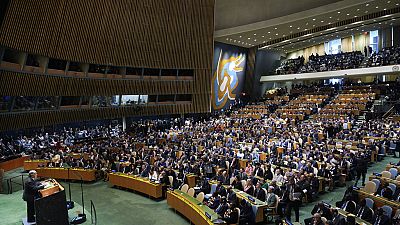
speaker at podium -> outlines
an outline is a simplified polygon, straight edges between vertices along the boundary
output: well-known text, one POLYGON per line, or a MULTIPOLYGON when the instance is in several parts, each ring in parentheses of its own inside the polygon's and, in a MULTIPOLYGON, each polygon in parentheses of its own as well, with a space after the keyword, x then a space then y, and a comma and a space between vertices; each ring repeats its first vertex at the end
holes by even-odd
POLYGON ((66 196, 64 188, 54 179, 49 179, 41 182, 41 184, 44 185, 44 189, 39 190, 40 198, 35 199, 35 203, 36 225, 69 225, 67 205, 66 202, 66 196))

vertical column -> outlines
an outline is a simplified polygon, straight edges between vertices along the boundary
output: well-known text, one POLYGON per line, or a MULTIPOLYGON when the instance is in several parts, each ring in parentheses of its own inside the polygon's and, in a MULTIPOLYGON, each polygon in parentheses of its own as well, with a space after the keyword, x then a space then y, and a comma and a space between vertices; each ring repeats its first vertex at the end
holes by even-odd
POLYGON ((122 130, 125 131, 126 129, 126 117, 123 117, 122 120, 122 130))

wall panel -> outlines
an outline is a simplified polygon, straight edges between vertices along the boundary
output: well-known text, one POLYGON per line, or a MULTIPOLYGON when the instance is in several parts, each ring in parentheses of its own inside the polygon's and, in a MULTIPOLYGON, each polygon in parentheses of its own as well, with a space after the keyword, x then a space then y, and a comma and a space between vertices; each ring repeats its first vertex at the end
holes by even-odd
MULTIPOLYGON (((113 79, 78 78, 58 76, 53 76, 36 74, 21 72, 16 72, 0 70, 0 96, 98 96, 96 95, 107 96, 123 94, 144 94, 148 95, 163 94, 194 94, 194 81, 190 80, 169 81, 157 80, 135 80, 113 79)), ((197 92, 197 94, 206 94, 206 92, 197 92)), ((204 77, 208 74, 204 74, 198 77, 204 77)))

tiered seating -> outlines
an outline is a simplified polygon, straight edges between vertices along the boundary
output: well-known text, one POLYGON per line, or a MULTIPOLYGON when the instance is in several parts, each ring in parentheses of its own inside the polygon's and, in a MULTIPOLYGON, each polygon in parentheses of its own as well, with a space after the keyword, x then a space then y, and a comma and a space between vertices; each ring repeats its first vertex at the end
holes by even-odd
POLYGON ((316 117, 322 118, 326 118, 330 119, 335 118, 343 118, 352 117, 360 115, 360 111, 367 109, 367 103, 371 102, 375 97, 376 93, 352 93, 350 94, 340 94, 329 104, 319 111, 319 115, 316 117))
POLYGON ((304 120, 305 116, 308 116, 316 112, 318 107, 330 96, 327 95, 302 95, 297 98, 293 100, 290 101, 286 106, 282 106, 281 108, 276 111, 282 118, 286 118, 286 117, 294 119, 294 118, 302 120, 304 120))

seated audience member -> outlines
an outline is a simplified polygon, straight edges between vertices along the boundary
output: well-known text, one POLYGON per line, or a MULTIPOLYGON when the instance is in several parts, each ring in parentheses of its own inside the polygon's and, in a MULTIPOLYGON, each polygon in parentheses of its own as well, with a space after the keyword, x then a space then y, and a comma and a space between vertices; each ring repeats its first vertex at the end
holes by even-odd
POLYGON ((262 201, 265 201, 265 193, 264 189, 261 188, 261 183, 259 182, 257 182, 256 187, 254 191, 254 197, 262 201))
MULTIPOLYGON (((317 213, 321 215, 321 217, 325 217, 327 220, 331 220, 332 218, 332 214, 329 208, 328 208, 324 205, 325 204, 321 202, 314 206, 314 207, 312 211, 311 210, 311 215, 315 215, 317 213)), ((313 218, 307 218, 309 219, 305 219, 304 222, 307 225, 312 224, 312 222, 313 218)))
POLYGON ((340 208, 350 213, 354 214, 355 208, 356 210, 356 205, 355 200, 354 202, 351 196, 347 196, 346 200, 343 202, 340 208))
POLYGON ((250 204, 244 199, 242 199, 240 203, 240 209, 241 207, 240 216, 240 224, 247 224, 245 223, 253 224, 254 222, 254 215, 253 210, 250 204))
POLYGON ((224 186, 223 187, 222 182, 218 182, 215 192, 216 192, 220 195, 222 196, 226 196, 226 190, 224 186))
POLYGON ((278 196, 274 193, 274 188, 275 187, 272 186, 268 187, 268 192, 266 196, 266 200, 265 201, 269 208, 273 208, 275 207, 278 200, 278 196))
POLYGON ((284 177, 281 173, 281 170, 280 169, 276 169, 275 171, 275 175, 272 180, 278 182, 283 183, 284 181, 284 177))
POLYGON ((237 201, 237 197, 235 192, 233 191, 232 186, 228 186, 226 190, 227 190, 227 201, 231 203, 235 203, 236 205, 237 201))
POLYGON ((366 205, 366 200, 364 199, 362 199, 359 203, 354 213, 355 216, 369 222, 373 221, 372 220, 373 214, 373 210, 366 205))
POLYGON ((372 224, 375 225, 391 225, 392 223, 390 217, 384 214, 384 212, 382 208, 378 208, 372 220, 372 224))
POLYGON ((251 180, 249 179, 247 179, 245 186, 243 190, 245 192, 250 195, 253 195, 254 193, 254 186, 251 180))
POLYGON ((321 218, 321 214, 317 213, 316 212, 313 216, 312 221, 310 224, 315 225, 324 225, 324 223, 321 218))
POLYGON ((345 225, 346 221, 344 217, 340 215, 337 209, 338 208, 332 208, 331 211, 332 215, 332 219, 331 221, 332 225, 345 225))
POLYGON ((219 196, 218 192, 214 192, 206 204, 207 204, 209 208, 214 209, 214 210, 217 209, 220 204, 221 200, 220 196, 219 196))
POLYGON ((232 224, 237 224, 239 216, 239 213, 235 205, 236 204, 230 203, 229 206, 229 208, 225 213, 222 219, 229 225, 232 224))
POLYGON ((243 186, 241 180, 240 181, 239 176, 235 176, 235 178, 232 183, 231 186, 232 184, 233 188, 238 189, 236 190, 240 190, 242 191, 244 187, 243 186))
POLYGON ((383 182, 381 188, 378 188, 377 193, 375 194, 381 195, 381 196, 390 200, 392 199, 394 194, 392 190, 392 189, 389 188, 389 184, 387 182, 383 182))
POLYGON ((222 196, 220 202, 219 206, 215 209, 215 211, 218 215, 223 216, 228 208, 229 208, 227 200, 225 196, 222 196))

